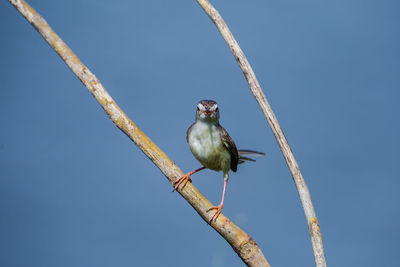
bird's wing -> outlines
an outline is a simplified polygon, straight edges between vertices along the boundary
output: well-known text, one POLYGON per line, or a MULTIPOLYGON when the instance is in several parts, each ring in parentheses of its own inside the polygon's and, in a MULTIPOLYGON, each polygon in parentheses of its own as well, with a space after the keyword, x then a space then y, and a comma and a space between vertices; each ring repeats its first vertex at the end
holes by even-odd
POLYGON ((231 138, 227 132, 222 126, 218 124, 217 127, 219 128, 221 135, 221 139, 225 147, 226 147, 230 154, 231 158, 231 170, 235 172, 237 171, 237 166, 239 162, 239 156, 238 151, 234 142, 231 138))
POLYGON ((187 142, 189 142, 188 137, 189 139, 189 135, 191 131, 193 126, 194 126, 195 123, 194 123, 187 129, 186 138, 187 142))

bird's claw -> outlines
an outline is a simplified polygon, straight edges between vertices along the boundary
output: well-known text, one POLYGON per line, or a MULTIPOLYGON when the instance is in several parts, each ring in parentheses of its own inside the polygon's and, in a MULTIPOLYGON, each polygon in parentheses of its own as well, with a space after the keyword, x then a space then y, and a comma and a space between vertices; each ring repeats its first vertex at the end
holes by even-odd
POLYGON ((214 219, 215 222, 221 212, 223 207, 223 204, 221 204, 217 206, 214 206, 208 209, 207 212, 208 212, 215 209, 217 210, 211 218, 209 222, 211 224, 214 219))
POLYGON ((172 192, 173 192, 178 189, 179 186, 183 183, 182 189, 183 188, 184 188, 188 181, 191 181, 190 176, 191 176, 190 173, 188 174, 186 174, 181 177, 174 182, 174 188, 172 192))

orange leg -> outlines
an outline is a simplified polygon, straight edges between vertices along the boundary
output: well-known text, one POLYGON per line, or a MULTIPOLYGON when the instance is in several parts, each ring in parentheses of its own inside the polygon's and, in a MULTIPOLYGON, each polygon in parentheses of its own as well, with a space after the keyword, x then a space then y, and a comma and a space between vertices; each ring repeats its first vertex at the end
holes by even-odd
POLYGON ((174 182, 174 187, 173 191, 177 190, 179 186, 183 183, 182 189, 183 188, 184 188, 187 183, 190 179, 191 175, 202 170, 206 168, 204 166, 200 168, 190 172, 184 175, 178 179, 174 182))
POLYGON ((214 206, 207 210, 207 212, 208 212, 215 209, 217 210, 211 218, 209 222, 211 224, 212 221, 217 219, 217 218, 221 212, 223 207, 224 200, 225 194, 226 189, 228 180, 226 179, 224 179, 224 185, 223 190, 221 203, 217 206, 214 206))

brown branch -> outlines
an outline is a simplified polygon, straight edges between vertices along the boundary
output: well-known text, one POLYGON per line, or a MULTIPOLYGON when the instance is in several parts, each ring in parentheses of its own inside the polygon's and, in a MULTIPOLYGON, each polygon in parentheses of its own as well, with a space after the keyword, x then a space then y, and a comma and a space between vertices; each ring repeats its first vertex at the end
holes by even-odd
POLYGON ((325 267, 326 263, 323 246, 321 233, 318 221, 316 217, 310 194, 304 179, 286 138, 263 92, 253 71, 243 52, 236 41, 220 14, 207 0, 197 0, 197 1, 217 27, 237 61, 244 74, 252 92, 260 106, 275 136, 290 170, 298 191, 303 207, 308 224, 314 252, 316 266, 321 267, 325 267))
MULTIPOLYGON (((51 28, 43 18, 30 6, 24 0, 8 0, 34 27, 65 62, 68 66, 87 88, 96 99, 117 127, 127 135, 165 175, 172 185, 174 181, 183 175, 179 168, 149 139, 124 113, 107 92, 100 82, 95 76, 78 58, 71 50, 51 28)), ((253 239, 246 233, 233 223, 226 217, 221 214, 211 225, 231 246, 241 259, 249 266, 270 266, 259 248, 253 239)), ((212 214, 206 212, 212 205, 190 182, 182 189, 177 190, 198 213, 207 223, 211 218, 212 214)))

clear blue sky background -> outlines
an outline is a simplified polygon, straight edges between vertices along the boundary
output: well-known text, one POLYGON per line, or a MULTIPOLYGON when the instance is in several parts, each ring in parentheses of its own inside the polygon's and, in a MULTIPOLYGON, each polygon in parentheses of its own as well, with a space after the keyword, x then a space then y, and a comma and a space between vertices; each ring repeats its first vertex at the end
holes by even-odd
MULTIPOLYGON (((164 176, 125 135, 116 128, 87 90, 29 23, 6 1, 0 1, 0 82, 0 266, 243 266, 227 243, 209 227, 177 193, 171 193, 171 187, 164 176)), ((311 192, 321 227, 329 266, 397 266, 400 248, 399 143, 400 51, 400 2, 396 0, 284 1, 228 1, 214 0, 214 4, 224 17, 250 61, 292 147, 311 192)), ((266 152, 268 156, 254 163, 240 166, 239 171, 231 176, 223 212, 255 238, 272 266, 313 266, 314 262, 308 230, 296 189, 277 144, 234 58, 212 23, 195 1, 49 1, 31 0, 30 4, 40 13, 86 65, 94 72, 115 100, 134 122, 186 172, 200 166, 191 154, 185 139, 186 128, 193 122, 196 102, 206 98, 218 101, 221 113, 221 122, 240 148, 252 148, 266 152)), ((193 176, 194 185, 215 204, 219 203, 222 187, 222 174, 207 170, 193 176)))

